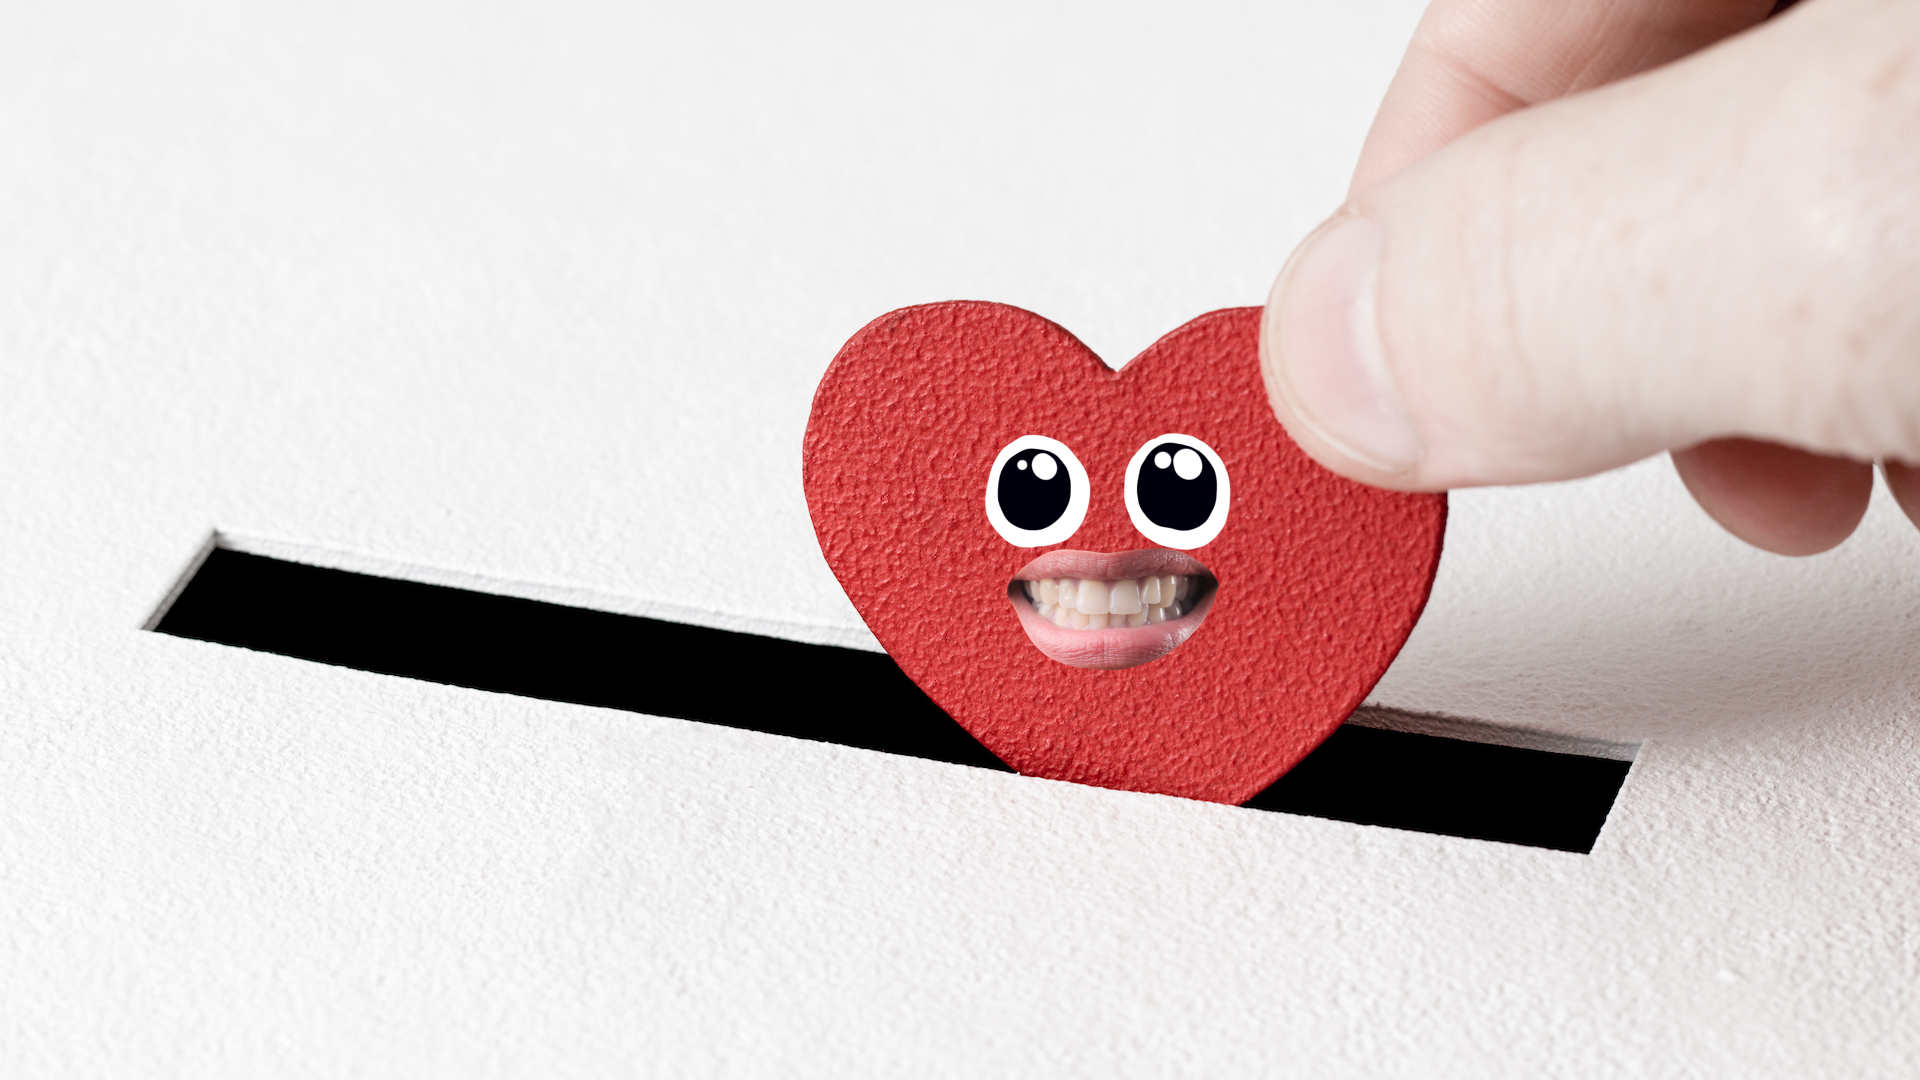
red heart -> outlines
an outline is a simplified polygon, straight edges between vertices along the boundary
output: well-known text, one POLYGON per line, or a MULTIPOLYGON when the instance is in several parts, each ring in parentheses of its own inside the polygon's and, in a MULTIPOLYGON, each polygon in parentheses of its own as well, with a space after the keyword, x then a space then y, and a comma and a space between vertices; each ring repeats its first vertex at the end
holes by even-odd
MULTIPOLYGON (((1361 703, 1404 642, 1424 606, 1441 553, 1446 497, 1381 491, 1335 476, 1303 455, 1271 414, 1256 358, 1260 308, 1227 309, 1202 316, 1164 337, 1116 373, 1064 329, 1032 313, 996 303, 952 302, 901 309, 869 323, 843 347, 818 387, 804 443, 805 489, 816 532, 830 566, 880 643, 929 696, 1005 762, 1023 774, 1228 803, 1247 801, 1309 753, 1361 703), (1008 585, 1037 555, 1061 549, 1116 553, 1160 547, 1136 530, 1123 493, 1129 463, 1168 431, 1205 442, 1224 466, 1231 497, 1223 530, 1192 553, 1218 582, 1202 624, 1164 657, 1118 671, 1070 667, 1043 654, 1023 628, 1008 585), (1003 447, 1026 434, 1058 439, 1083 464, 1090 491, 1084 520, 1066 541, 1027 549, 1008 542, 986 516, 989 480, 1003 447)), ((1035 474, 1058 471, 1035 457, 1035 474)))

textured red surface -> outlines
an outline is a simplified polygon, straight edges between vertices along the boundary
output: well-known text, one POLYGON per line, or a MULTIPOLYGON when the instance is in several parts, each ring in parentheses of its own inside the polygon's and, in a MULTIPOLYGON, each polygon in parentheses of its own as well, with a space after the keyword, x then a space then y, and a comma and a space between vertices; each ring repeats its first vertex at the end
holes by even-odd
POLYGON ((1270 412, 1257 364, 1258 308, 1217 311, 1181 326, 1116 373, 1067 331, 1032 313, 996 303, 953 302, 902 309, 875 320, 846 343, 819 385, 805 439, 805 488, 813 521, 827 561, 876 637, 913 680, 1001 759, 1023 774, 1228 803, 1245 802, 1306 756, 1358 706, 1404 642, 1424 606, 1441 553, 1446 497, 1379 491, 1330 474, 1298 450, 1270 412), (1220 582, 1213 610, 1190 639, 1161 659, 1125 670, 1080 670, 1048 659, 1026 637, 1005 595, 1013 574, 1042 552, 1059 548, 1113 552, 1155 547, 1133 529, 1122 498, 1127 460, 1143 442, 1170 430, 1201 438, 1223 456, 1234 499, 1224 533, 1193 553, 1220 582), (1001 446, 1028 433, 1067 443, 1091 474, 1092 506, 1075 536, 1051 548, 1017 549, 997 535, 982 510, 989 471, 1001 446))

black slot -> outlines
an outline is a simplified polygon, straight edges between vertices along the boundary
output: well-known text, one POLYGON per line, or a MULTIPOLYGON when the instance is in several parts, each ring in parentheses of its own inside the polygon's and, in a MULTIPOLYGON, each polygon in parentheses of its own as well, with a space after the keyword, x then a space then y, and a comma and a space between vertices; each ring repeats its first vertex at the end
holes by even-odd
MULTIPOLYGON (((666 716, 991 769, 1007 768, 928 698, 884 655, 378 577, 216 548, 202 563, 156 627, 158 632, 363 670, 491 691, 666 716)), ((1578 852, 1590 851, 1628 768, 1625 762, 1351 726, 1345 726, 1284 778, 1248 803, 1249 807, 1578 852)))
POLYGON ((1627 761, 1505 746, 1345 724, 1288 773, 1245 805, 1250 807, 1418 831, 1584 853, 1591 852, 1631 764, 1627 761))

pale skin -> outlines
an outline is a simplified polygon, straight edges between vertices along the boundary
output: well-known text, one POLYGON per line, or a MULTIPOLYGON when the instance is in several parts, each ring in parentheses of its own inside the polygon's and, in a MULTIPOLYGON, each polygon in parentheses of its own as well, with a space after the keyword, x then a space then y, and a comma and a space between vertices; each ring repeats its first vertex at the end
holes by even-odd
POLYGON ((1920 4, 1909 0, 1808 0, 1769 20, 1774 0, 1433 0, 1365 141, 1346 205, 1294 252, 1268 303, 1261 353, 1275 412, 1305 450, 1335 472, 1382 487, 1421 491, 1578 478, 1665 451, 1701 507, 1735 536, 1780 555, 1812 555, 1844 541, 1865 513, 1877 461, 1898 503, 1920 524, 1920 458, 1920 4))

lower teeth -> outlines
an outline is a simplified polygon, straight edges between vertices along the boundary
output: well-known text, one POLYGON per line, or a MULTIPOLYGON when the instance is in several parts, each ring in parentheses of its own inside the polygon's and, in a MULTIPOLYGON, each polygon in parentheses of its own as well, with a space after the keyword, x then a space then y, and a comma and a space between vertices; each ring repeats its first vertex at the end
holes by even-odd
POLYGON ((1064 629, 1098 629, 1145 626, 1178 618, 1192 610, 1199 587, 1193 575, 1158 575, 1147 578, 1108 580, 1062 578, 1019 583, 1041 617, 1064 629))

